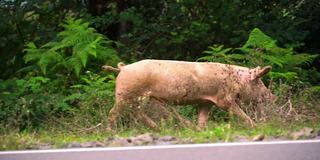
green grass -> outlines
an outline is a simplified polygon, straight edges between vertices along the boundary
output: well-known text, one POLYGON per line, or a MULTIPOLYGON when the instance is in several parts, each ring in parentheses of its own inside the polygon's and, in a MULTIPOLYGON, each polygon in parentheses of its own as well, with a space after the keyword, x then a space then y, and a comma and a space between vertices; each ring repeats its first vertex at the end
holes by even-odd
POLYGON ((278 137, 282 136, 287 137, 292 131, 296 131, 304 127, 309 127, 318 130, 320 129, 320 122, 292 122, 286 123, 276 122, 260 123, 254 128, 249 128, 242 124, 235 121, 231 122, 224 122, 218 123, 210 122, 207 128, 200 130, 189 128, 174 126, 161 127, 160 131, 153 131, 144 127, 139 127, 123 129, 120 129, 114 133, 103 130, 93 130, 89 132, 84 132, 80 133, 71 131, 57 127, 55 128, 46 128, 35 131, 36 130, 26 130, 22 132, 11 130, 1 132, 0 139, 0 150, 14 150, 29 149, 32 145, 39 144, 51 144, 56 148, 62 148, 67 144, 73 142, 102 141, 102 142, 109 137, 130 137, 145 133, 152 133, 157 136, 171 135, 179 139, 189 139, 196 143, 205 143, 228 142, 234 141, 234 136, 239 135, 247 137, 249 139, 256 135, 262 134, 267 137, 270 136, 278 137))

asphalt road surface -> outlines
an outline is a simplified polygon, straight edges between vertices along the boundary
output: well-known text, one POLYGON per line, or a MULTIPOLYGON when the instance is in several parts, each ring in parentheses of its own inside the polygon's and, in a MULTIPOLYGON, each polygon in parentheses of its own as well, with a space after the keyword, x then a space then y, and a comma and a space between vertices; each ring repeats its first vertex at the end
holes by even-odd
POLYGON ((254 142, 232 143, 204 144, 177 145, 155 146, 122 147, 98 148, 61 149, 45 150, 15 151, 4 151, 0 152, 0 160, 320 160, 320 140, 305 140, 301 141, 289 141, 267 142, 254 142))

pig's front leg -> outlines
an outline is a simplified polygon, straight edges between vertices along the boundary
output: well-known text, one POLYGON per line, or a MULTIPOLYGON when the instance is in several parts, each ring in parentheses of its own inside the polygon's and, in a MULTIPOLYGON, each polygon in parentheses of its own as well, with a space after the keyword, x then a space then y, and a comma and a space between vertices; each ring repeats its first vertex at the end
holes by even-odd
POLYGON ((252 127, 256 126, 255 125, 251 118, 243 111, 237 103, 233 102, 232 104, 231 102, 231 105, 229 109, 229 112, 232 114, 234 114, 238 116, 244 120, 245 120, 246 123, 252 127))

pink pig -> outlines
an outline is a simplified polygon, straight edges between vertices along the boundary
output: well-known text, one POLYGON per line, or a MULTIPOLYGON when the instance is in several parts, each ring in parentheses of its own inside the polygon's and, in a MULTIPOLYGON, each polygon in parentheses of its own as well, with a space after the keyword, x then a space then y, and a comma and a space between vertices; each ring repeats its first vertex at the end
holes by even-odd
POLYGON ((240 108, 240 104, 256 104, 261 106, 267 102, 271 102, 273 98, 271 91, 265 86, 260 78, 266 74, 272 69, 269 65, 263 68, 258 67, 251 69, 250 68, 227 64, 204 62, 192 62, 163 60, 144 60, 125 66, 122 62, 118 64, 118 69, 107 66, 102 66, 106 70, 113 70, 119 72, 116 81, 116 89, 115 93, 116 99, 115 104, 109 113, 108 120, 108 128, 111 129, 117 118, 123 111, 125 107, 137 104, 139 97, 148 97, 163 102, 177 104, 197 104, 199 107, 198 125, 200 128, 205 127, 208 120, 209 109, 215 104, 219 108, 226 110, 242 118, 247 123, 253 126, 254 124, 250 117, 240 108))

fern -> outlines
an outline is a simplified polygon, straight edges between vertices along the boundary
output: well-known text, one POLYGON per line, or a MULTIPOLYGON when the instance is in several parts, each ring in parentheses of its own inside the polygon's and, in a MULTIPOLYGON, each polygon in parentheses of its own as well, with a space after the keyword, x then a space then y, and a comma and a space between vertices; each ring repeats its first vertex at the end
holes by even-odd
POLYGON ((206 56, 205 56, 198 59, 198 61, 211 61, 222 62, 227 61, 228 63, 230 59, 227 55, 227 53, 231 51, 231 48, 225 48, 227 49, 222 48, 225 46, 221 45, 215 45, 211 47, 208 47, 212 50, 202 52, 210 55, 206 56))
POLYGON ((57 41, 52 41, 38 48, 36 46, 34 43, 28 43, 25 50, 27 53, 24 58, 26 63, 33 61, 36 61, 43 74, 47 74, 49 67, 53 72, 58 66, 62 66, 68 70, 72 70, 78 77, 82 69, 86 67, 88 62, 92 59, 96 59, 104 62, 109 61, 113 62, 118 61, 118 58, 115 50, 112 46, 113 42, 101 34, 97 33, 95 29, 91 27, 89 23, 84 21, 80 19, 71 19, 66 20, 61 26, 65 29, 57 35, 57 41))
POLYGON ((276 45, 276 41, 262 32, 262 31, 256 28, 250 33, 248 40, 241 48, 223 48, 223 45, 214 45, 209 47, 209 50, 203 52, 207 55, 198 59, 199 60, 204 61, 219 62, 232 64, 243 65, 249 67, 272 65, 273 67, 273 72, 270 73, 269 76, 275 79, 283 79, 291 82, 298 79, 303 79, 303 77, 308 71, 304 70, 301 66, 303 65, 310 64, 318 55, 312 55, 305 53, 301 54, 297 53, 291 48, 281 48, 276 45))
POLYGON ((42 54, 45 50, 38 49, 36 45, 32 42, 31 42, 27 44, 26 45, 24 51, 28 53, 24 56, 24 59, 26 63, 33 61, 39 60, 41 57, 41 52, 42 54))
POLYGON ((273 48, 277 47, 276 42, 277 41, 268 36, 259 29, 258 28, 254 28, 251 32, 247 41, 243 47, 244 48, 264 48, 268 49, 269 48, 273 48))
POLYGON ((31 42, 27 44, 25 50, 27 53, 24 57, 24 59, 26 63, 34 61, 38 61, 37 62, 36 64, 40 67, 41 71, 45 74, 47 73, 47 69, 50 65, 52 68, 56 68, 54 67, 59 64, 64 63, 64 59, 63 56, 59 53, 53 50, 49 50, 41 48, 37 48, 35 44, 31 42))
POLYGON ((291 81, 292 81, 298 78, 298 76, 296 72, 287 72, 283 73, 279 72, 270 72, 270 76, 274 78, 275 79, 280 79, 284 78, 285 80, 290 82, 291 81))

